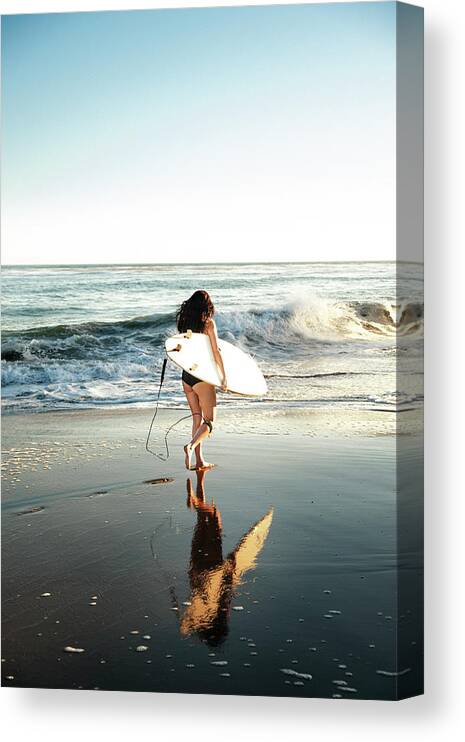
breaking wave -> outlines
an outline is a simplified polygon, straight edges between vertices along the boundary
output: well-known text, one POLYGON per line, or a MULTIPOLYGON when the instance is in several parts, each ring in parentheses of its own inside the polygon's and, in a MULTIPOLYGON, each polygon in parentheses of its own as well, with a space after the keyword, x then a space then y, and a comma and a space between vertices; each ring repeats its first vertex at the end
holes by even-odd
MULTIPOLYGON (((175 332, 175 313, 167 312, 109 322, 88 322, 42 326, 19 331, 4 330, 2 342, 2 380, 4 405, 16 407, 34 402, 39 406, 58 406, 62 404, 126 403, 151 400, 155 381, 164 356, 163 344, 166 337, 175 332)), ((256 355, 266 376, 276 384, 286 378, 312 379, 343 376, 355 369, 341 368, 335 362, 338 355, 348 358, 371 347, 377 352, 392 353, 400 340, 421 339, 423 328, 423 307, 420 303, 358 302, 329 301, 316 296, 308 297, 282 307, 219 314, 217 320, 219 336, 256 355), (293 349, 291 362, 288 349, 293 349), (318 367, 314 367, 314 360, 318 360, 318 367)))
MULTIPOLYGON (((221 315, 218 319, 219 333, 226 339, 258 343, 265 346, 280 343, 289 344, 293 337, 324 342, 351 340, 357 339, 371 341, 381 338, 397 339, 402 336, 419 336, 423 328, 423 306, 417 303, 345 302, 331 302, 317 298, 313 298, 278 309, 266 309, 237 313, 231 312, 221 315)), ((63 324, 38 327, 17 332, 7 331, 3 332, 2 359, 10 362, 50 357, 61 358, 84 358, 91 355, 124 349, 125 344, 134 345, 141 342, 148 347, 156 348, 160 346, 164 338, 175 331, 174 315, 169 313, 132 318, 115 322, 88 322, 80 324, 63 324)))
POLYGON ((243 338, 263 344, 283 343, 287 345, 296 337, 302 340, 328 342, 339 342, 357 340, 372 342, 381 339, 395 340, 404 336, 420 337, 423 330, 423 304, 402 302, 398 303, 329 301, 316 297, 298 301, 278 310, 270 309, 254 311, 243 314, 225 315, 220 324, 237 339, 243 338))

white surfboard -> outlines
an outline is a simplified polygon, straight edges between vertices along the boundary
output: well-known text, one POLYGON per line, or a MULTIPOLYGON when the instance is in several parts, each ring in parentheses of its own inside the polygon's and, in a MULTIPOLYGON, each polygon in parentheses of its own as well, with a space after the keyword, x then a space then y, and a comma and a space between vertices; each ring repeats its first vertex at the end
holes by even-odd
MULTIPOLYGON (((219 371, 215 361, 209 337, 201 333, 193 333, 187 332, 169 337, 165 343, 165 349, 168 356, 175 364, 198 378, 220 388, 221 382, 219 371)), ((237 347, 226 341, 220 339, 218 344, 222 357, 227 379, 227 391, 246 396, 264 396, 267 392, 267 385, 262 373, 253 358, 237 347)))

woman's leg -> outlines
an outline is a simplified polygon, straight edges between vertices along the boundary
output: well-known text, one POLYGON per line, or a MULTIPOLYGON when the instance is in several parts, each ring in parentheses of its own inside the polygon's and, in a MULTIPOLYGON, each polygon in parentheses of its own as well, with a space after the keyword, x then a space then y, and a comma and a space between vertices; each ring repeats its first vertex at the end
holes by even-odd
MULTIPOLYGON (((211 431, 211 426, 215 422, 216 416, 216 392, 215 387, 205 382, 200 382, 195 385, 195 393, 198 398, 202 415, 202 422, 195 432, 191 441, 184 449, 186 454, 186 462, 190 460, 191 453, 199 447, 204 439, 208 436, 211 431)), ((205 462, 203 465, 206 466, 205 462)))
MULTIPOLYGON (((193 388, 188 385, 183 381, 183 387, 192 415, 192 437, 193 439, 198 429, 202 423, 202 414, 198 395, 196 393, 193 388)), ((196 460, 197 466, 202 466, 205 462, 203 461, 201 445, 200 445, 195 448, 196 460)), ((186 453, 186 468, 190 468, 190 458, 188 458, 186 453)))

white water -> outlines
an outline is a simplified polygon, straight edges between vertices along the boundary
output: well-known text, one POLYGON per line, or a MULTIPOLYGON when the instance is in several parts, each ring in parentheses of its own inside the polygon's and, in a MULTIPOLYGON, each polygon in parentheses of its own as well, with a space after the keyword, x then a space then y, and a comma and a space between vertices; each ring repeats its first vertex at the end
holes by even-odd
MULTIPOLYGON (((420 401, 423 318, 421 267, 404 264, 401 275, 394 264, 319 264, 203 266, 103 266, 7 268, 3 269, 3 321, 2 366, 3 405, 5 410, 65 408, 71 406, 150 404, 154 399, 163 356, 163 339, 175 330, 174 315, 177 305, 199 287, 208 289, 215 303, 219 335, 256 356, 269 382, 269 394, 261 404, 269 411, 271 407, 321 405, 391 409, 400 403, 415 404, 420 401), (396 390, 399 352, 405 377, 401 395, 396 390)), ((184 405, 177 368, 168 370, 162 401, 165 406, 184 405)), ((240 407, 250 402, 228 395, 221 403, 240 407)))

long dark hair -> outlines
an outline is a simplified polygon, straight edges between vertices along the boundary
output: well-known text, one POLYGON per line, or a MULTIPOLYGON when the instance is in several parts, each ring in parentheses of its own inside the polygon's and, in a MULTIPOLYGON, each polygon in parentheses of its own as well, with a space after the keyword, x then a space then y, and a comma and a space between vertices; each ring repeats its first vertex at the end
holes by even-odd
POLYGON ((192 296, 181 304, 176 314, 176 322, 178 331, 182 333, 190 329, 194 332, 203 333, 207 323, 214 313, 214 306, 208 293, 203 290, 196 290, 192 296))

